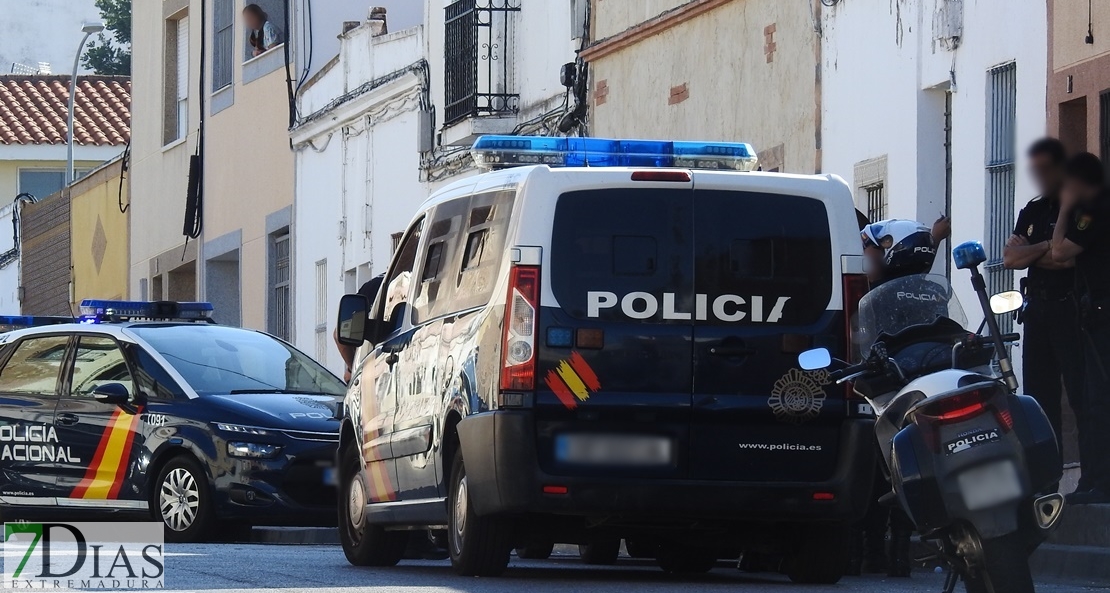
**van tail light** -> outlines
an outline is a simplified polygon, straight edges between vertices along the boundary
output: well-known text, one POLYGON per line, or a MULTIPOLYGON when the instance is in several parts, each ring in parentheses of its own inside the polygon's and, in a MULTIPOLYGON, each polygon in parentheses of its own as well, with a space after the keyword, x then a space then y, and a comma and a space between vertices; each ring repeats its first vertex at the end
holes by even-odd
MULTIPOLYGON (((844 350, 848 361, 858 362, 858 356, 853 339, 853 320, 858 314, 860 301, 869 290, 869 283, 866 276, 862 274, 843 274, 842 278, 844 318, 844 350)), ((844 382, 846 398, 858 397, 853 390, 851 382, 844 382)))
POLYGON ((535 354, 538 307, 539 299, 540 267, 519 265, 512 268, 509 277, 509 286, 505 310, 502 350, 501 390, 533 390, 535 385, 535 354))

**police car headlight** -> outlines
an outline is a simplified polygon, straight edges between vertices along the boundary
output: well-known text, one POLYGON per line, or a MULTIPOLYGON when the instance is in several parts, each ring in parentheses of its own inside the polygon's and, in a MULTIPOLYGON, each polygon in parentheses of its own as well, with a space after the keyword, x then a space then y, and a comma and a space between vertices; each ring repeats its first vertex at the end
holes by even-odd
POLYGON ((269 433, 266 430, 261 428, 240 425, 221 423, 216 423, 215 426, 222 431, 242 434, 259 435, 265 435, 269 433))
POLYGON ((228 442, 227 447, 228 454, 233 457, 248 458, 274 458, 281 450, 281 446, 277 445, 269 444, 245 442, 228 442))

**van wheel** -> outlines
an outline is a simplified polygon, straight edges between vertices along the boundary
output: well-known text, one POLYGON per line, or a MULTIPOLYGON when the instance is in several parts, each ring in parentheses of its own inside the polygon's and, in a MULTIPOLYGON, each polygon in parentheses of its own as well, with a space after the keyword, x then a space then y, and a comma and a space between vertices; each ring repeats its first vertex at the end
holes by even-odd
POLYGON ((615 563, 619 555, 621 539, 617 538, 602 538, 591 541, 589 544, 579 544, 579 554, 582 561, 590 565, 611 565, 615 563))
POLYGON ((214 520, 211 497, 211 493, 205 471, 195 459, 188 455, 180 455, 168 461, 159 474, 154 500, 153 512, 164 524, 166 542, 185 543, 202 541, 210 535, 214 520))
POLYGON ((339 533, 342 547, 347 560, 354 566, 375 566, 380 567, 397 565, 407 548, 408 532, 398 531, 387 531, 380 527, 371 525, 367 523, 366 505, 369 499, 365 484, 361 474, 361 461, 354 444, 348 444, 344 449, 340 459, 338 513, 339 533))
POLYGON ((542 542, 530 542, 524 545, 516 548, 516 553, 519 558, 530 560, 544 560, 551 556, 555 544, 551 541, 544 541, 542 542))
POLYGON ((647 540, 625 539, 624 544, 629 557, 636 559, 656 559, 659 547, 658 543, 647 540))
POLYGON ((657 562, 660 568, 665 572, 673 574, 697 574, 709 572, 716 564, 717 556, 714 550, 687 547, 669 546, 660 546, 657 552, 657 562))
POLYGON ((493 516, 479 516, 474 512, 469 495, 468 482, 463 458, 460 450, 455 453, 452 465, 448 514, 448 547, 453 567, 460 576, 498 576, 506 569, 512 547, 512 527, 504 518, 493 516))
POLYGON ((835 584, 842 578, 848 563, 848 548, 849 538, 848 529, 841 525, 816 528, 801 533, 785 563, 785 572, 792 582, 802 584, 835 584))

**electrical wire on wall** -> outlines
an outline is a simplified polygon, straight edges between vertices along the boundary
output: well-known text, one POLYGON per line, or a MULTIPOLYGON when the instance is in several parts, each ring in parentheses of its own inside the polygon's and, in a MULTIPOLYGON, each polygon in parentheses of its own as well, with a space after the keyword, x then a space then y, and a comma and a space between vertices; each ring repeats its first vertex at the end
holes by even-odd
POLYGON ((17 260, 20 252, 20 213, 21 207, 25 204, 33 204, 38 202, 37 198, 32 194, 24 192, 17 195, 13 202, 12 220, 13 222, 13 247, 10 249, 0 254, 0 269, 4 269, 17 260))
MULTIPOLYGON (((183 227, 183 233, 186 238, 185 246, 187 250, 188 240, 199 238, 203 230, 203 164, 206 120, 205 115, 206 106, 205 101, 205 60, 201 59, 200 63, 199 84, 199 97, 200 102, 197 143, 195 153, 190 157, 189 166, 185 213, 183 227)), ((201 23, 206 23, 207 0, 200 0, 201 23)), ((206 35, 200 35, 200 56, 206 56, 206 35)), ((185 249, 182 251, 182 262, 185 257, 185 249)))
POLYGON ((130 203, 125 205, 123 202, 123 189, 125 181, 125 176, 129 169, 129 164, 131 152, 131 139, 129 138, 121 157, 121 164, 120 179, 118 191, 118 203, 119 211, 123 214, 127 213, 130 207, 130 203))

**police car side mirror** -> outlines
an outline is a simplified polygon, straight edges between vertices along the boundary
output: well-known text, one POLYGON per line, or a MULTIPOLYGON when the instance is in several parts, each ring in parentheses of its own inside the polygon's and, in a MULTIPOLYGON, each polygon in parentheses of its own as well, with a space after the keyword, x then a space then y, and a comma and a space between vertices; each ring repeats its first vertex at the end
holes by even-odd
POLYGON ((365 296, 358 294, 349 294, 343 296, 340 302, 337 325, 337 340, 342 344, 359 348, 365 340, 370 303, 365 296))
POLYGON ((114 405, 122 406, 130 403, 130 394, 126 386, 120 383, 106 383, 95 388, 92 392, 94 399, 99 402, 114 405))
POLYGON ((1020 292, 1016 291, 1007 291, 991 296, 989 303, 991 310, 994 314, 1003 314, 1012 312, 1021 308, 1024 304, 1024 300, 1020 292))
POLYGON ((825 348, 819 348, 803 352, 798 357, 799 366, 804 370, 814 370, 825 369, 831 366, 833 361, 830 352, 825 348))

